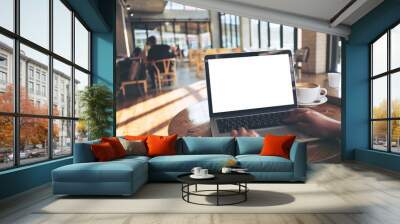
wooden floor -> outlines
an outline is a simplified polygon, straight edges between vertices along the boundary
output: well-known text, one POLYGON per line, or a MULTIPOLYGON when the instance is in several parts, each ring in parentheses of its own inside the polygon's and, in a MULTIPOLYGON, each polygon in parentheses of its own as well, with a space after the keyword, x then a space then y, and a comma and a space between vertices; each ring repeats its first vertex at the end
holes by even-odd
POLYGON ((291 223, 302 223, 306 224, 321 223, 359 223, 400 224, 400 175, 356 163, 348 163, 344 164, 314 164, 310 166, 308 181, 319 184, 349 202, 353 201, 362 202, 366 205, 360 213, 354 214, 232 214, 128 214, 38 214, 33 212, 53 199, 49 186, 45 186, 18 196, 0 203, 0 223, 26 223, 30 224, 71 223, 82 223, 87 224, 91 223, 124 224, 134 223, 141 224, 191 224, 215 224, 226 223, 230 224, 291 223))

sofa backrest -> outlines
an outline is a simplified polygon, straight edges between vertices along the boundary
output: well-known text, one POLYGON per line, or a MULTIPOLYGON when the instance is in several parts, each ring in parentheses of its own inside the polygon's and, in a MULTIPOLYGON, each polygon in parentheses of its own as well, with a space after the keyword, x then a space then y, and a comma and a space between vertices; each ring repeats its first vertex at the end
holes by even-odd
POLYGON ((177 147, 177 154, 187 154, 191 155, 200 154, 220 154, 235 155, 235 139, 231 137, 182 137, 179 143, 181 145, 177 147))
POLYGON ((236 140, 236 155, 251 154, 259 154, 263 146, 264 138, 262 137, 237 137, 236 140))
POLYGON ((74 163, 78 163, 95 162, 96 160, 91 150, 91 145, 100 143, 100 140, 92 140, 94 141, 90 141, 79 143, 75 143, 74 151, 73 156, 73 161, 74 163))

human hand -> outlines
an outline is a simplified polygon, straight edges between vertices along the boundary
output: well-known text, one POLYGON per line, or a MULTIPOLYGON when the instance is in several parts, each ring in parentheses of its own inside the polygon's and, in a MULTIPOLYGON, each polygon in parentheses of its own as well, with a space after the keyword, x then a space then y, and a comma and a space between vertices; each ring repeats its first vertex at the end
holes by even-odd
POLYGON ((238 130, 234 129, 231 132, 231 136, 234 137, 259 137, 259 134, 257 132, 253 130, 249 130, 243 127, 239 128, 238 130))
POLYGON ((323 114, 309 108, 299 108, 289 113, 287 118, 283 120, 286 123, 295 125, 299 130, 303 131, 307 134, 314 136, 323 137, 340 137, 341 131, 341 122, 328 117, 323 114))

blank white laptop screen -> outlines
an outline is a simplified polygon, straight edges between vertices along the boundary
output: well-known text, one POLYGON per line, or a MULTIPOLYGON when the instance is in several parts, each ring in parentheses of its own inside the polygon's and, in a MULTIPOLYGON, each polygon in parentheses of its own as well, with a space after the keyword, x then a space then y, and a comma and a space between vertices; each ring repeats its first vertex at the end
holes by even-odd
POLYGON ((288 105, 294 105, 294 100, 291 73, 291 66, 288 54, 279 54, 275 55, 265 55, 229 58, 208 59, 210 88, 213 113, 229 112, 236 111, 288 105))

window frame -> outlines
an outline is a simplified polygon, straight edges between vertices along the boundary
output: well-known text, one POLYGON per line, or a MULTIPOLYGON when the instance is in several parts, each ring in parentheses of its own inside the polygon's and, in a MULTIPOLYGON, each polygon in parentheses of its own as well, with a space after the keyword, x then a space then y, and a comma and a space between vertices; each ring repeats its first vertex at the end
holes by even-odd
MULTIPOLYGON (((48 49, 27 39, 20 35, 20 0, 13 0, 14 19, 14 32, 0 26, 0 35, 7 37, 12 39, 14 47, 12 54, 13 60, 13 64, 11 69, 14 81, 14 87, 13 112, 4 112, 0 111, 0 116, 5 117, 11 117, 13 121, 13 166, 0 168, 0 172, 40 163, 52 160, 57 160, 68 157, 73 156, 75 139, 75 130, 76 122, 80 118, 75 116, 75 90, 74 86, 75 78, 75 69, 76 69, 88 75, 89 81, 88 85, 92 86, 92 59, 91 55, 92 45, 91 41, 92 35, 92 31, 80 16, 72 8, 65 0, 58 0, 63 4, 71 11, 71 24, 72 28, 71 37, 71 59, 67 59, 53 51, 53 31, 54 33, 53 24, 53 0, 49 0, 49 45, 48 49), (48 80, 46 97, 48 97, 47 103, 49 108, 46 115, 23 113, 20 110, 20 73, 21 57, 20 46, 22 44, 49 57, 48 70, 48 80), (47 146, 48 156, 37 162, 21 164, 20 153, 20 118, 38 118, 47 119, 48 125, 47 146), (63 63, 71 67, 71 81, 72 103, 72 112, 70 116, 59 116, 53 115, 53 59, 63 63), (53 134, 53 121, 64 120, 71 121, 72 125, 71 140, 71 154, 59 156, 54 157, 53 134), (75 18, 81 23, 88 32, 88 70, 75 63, 75 18)), ((26 73, 27 80, 30 80, 28 73, 26 73)), ((34 77, 36 71, 34 69, 34 77)))
POLYGON ((394 154, 400 154, 400 152, 392 152, 392 129, 391 125, 392 121, 400 121, 400 117, 392 117, 392 102, 391 95, 392 89, 391 82, 392 76, 399 72, 400 72, 400 67, 395 68, 391 69, 391 33, 392 29, 400 25, 400 21, 399 20, 386 29, 370 42, 368 43, 369 51, 369 79, 369 125, 369 149, 375 151, 384 152, 394 154), (385 118, 373 118, 373 81, 382 77, 386 77, 387 93, 387 103, 386 107, 387 113, 385 118), (387 59, 386 71, 375 75, 373 73, 373 44, 382 37, 385 35, 387 35, 387 53, 386 51, 387 59), (374 142, 373 123, 378 121, 387 122, 387 124, 386 136, 387 134, 386 143, 387 146, 385 151, 374 148, 374 142))

